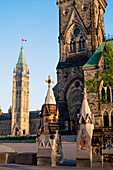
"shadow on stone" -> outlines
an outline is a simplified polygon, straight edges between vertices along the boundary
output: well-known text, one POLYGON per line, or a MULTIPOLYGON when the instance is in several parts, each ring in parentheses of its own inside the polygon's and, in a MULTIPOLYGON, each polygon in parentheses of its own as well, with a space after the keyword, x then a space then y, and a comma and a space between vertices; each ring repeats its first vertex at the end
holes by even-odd
POLYGON ((76 166, 76 160, 70 160, 64 159, 63 162, 62 166, 76 166))

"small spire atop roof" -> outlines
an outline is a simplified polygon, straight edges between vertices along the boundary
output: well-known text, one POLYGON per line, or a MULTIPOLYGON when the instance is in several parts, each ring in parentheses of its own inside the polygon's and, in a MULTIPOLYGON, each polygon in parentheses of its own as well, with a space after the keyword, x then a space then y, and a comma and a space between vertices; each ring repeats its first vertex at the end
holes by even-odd
POLYGON ((16 67, 21 67, 23 65, 25 67, 27 67, 25 59, 23 47, 21 47, 18 61, 16 67))
POLYGON ((45 104, 56 104, 56 102, 54 94, 52 88, 52 83, 54 83, 53 79, 52 81, 50 74, 47 81, 46 79, 46 83, 48 83, 48 90, 47 95, 45 100, 45 104))
POLYGON ((84 96, 81 108, 80 112, 80 116, 79 123, 82 123, 84 118, 84 122, 86 123, 88 118, 89 117, 92 123, 92 116, 89 105, 87 99, 86 85, 84 88, 84 96))

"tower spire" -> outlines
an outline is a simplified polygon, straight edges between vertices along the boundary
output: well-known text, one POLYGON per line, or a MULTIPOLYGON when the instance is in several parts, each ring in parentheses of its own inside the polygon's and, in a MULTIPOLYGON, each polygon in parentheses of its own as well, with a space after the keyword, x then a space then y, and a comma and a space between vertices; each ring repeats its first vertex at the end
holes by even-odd
POLYGON ((21 67, 23 65, 25 67, 27 67, 25 59, 23 47, 21 47, 18 61, 16 67, 21 67))
POLYGON ((55 104, 56 106, 56 102, 54 94, 52 88, 52 83, 54 83, 53 79, 52 81, 50 74, 47 81, 46 79, 46 83, 48 83, 48 90, 47 95, 45 100, 45 104, 55 104))

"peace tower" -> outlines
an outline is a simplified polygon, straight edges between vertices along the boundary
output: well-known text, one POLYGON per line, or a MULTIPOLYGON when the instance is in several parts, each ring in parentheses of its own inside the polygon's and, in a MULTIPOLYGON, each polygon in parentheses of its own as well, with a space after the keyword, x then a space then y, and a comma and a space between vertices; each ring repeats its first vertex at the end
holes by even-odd
POLYGON ((17 135, 21 136, 25 135, 29 135, 29 70, 27 70, 27 67, 25 59, 23 47, 21 47, 21 48, 18 61, 16 65, 16 71, 14 68, 13 77, 13 91, 12 108, 12 120, 11 133, 13 136, 17 135))

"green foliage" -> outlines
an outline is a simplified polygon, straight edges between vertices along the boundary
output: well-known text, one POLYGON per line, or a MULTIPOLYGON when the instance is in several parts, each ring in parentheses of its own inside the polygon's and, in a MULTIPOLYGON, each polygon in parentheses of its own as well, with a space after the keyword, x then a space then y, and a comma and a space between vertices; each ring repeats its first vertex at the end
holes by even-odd
MULTIPOLYGON (((97 77, 101 79, 102 81, 103 79, 103 84, 104 86, 108 86, 110 85, 113 89, 113 48, 111 48, 111 47, 108 43, 106 46, 105 44, 104 50, 102 54, 104 57, 105 58, 104 63, 104 68, 103 72, 102 70, 97 71, 97 77)), ((87 92, 90 93, 99 93, 99 89, 100 83, 99 79, 98 81, 95 81, 95 79, 91 79, 87 81, 84 81, 85 85, 86 83, 87 88, 87 92)), ((106 93, 104 97, 103 95, 103 99, 100 101, 105 103, 106 101, 106 99, 105 99, 107 94, 106 93)))
POLYGON ((36 136, 19 136, 21 137, 18 136, 16 137, 3 137, 5 138, 1 137, 0 139, 0 143, 6 142, 7 144, 7 142, 20 143, 36 143, 36 136))
POLYGON ((96 81, 93 79, 89 79, 91 80, 85 81, 83 82, 85 83, 87 87, 87 91, 90 93, 95 93, 96 92, 95 87, 96 85, 96 81))

